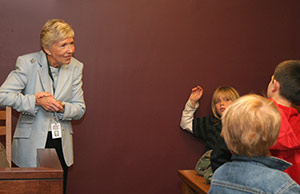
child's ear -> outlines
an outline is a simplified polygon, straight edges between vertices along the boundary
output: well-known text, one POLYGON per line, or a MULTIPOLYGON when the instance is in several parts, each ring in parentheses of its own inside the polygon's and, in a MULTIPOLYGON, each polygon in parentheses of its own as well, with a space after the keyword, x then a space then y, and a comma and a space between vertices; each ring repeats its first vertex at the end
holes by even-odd
POLYGON ((274 92, 278 91, 279 93, 280 87, 280 83, 276 80, 274 78, 273 83, 272 93, 273 92, 274 92))

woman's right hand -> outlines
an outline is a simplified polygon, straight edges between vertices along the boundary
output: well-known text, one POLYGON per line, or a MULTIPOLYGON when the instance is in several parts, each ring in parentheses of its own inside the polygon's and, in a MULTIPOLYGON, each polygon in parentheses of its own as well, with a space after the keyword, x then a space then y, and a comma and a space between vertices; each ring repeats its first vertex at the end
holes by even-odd
POLYGON ((49 92, 37 92, 35 95, 36 99, 44 97, 54 96, 49 92))
POLYGON ((46 111, 55 112, 63 112, 64 108, 62 102, 56 100, 52 94, 48 92, 39 92, 35 94, 36 98, 36 105, 42 106, 46 111))
POLYGON ((201 86, 197 86, 193 88, 192 87, 192 91, 190 95, 189 99, 191 102, 193 107, 195 107, 195 105, 197 102, 198 101, 199 101, 203 94, 203 88, 201 86))

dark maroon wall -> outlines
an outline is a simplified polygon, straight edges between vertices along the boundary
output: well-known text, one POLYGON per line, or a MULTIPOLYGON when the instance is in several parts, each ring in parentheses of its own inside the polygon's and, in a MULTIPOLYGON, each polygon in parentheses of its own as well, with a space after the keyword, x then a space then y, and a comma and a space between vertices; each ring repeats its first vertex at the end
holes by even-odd
POLYGON ((284 59, 299 58, 299 33, 299 3, 295 0, 276 0, 272 1, 252 0, 119 0, 66 0, 62 1, 52 0, 43 1, 29 0, 0 0, 0 63, 1 67, 0 78, 1 83, 13 68, 18 55, 39 50, 39 33, 45 21, 51 18, 63 18, 74 27, 76 34, 76 57, 84 62, 84 87, 87 110, 85 117, 80 121, 74 122, 75 164, 70 170, 68 189, 71 194, 88 193, 123 194, 180 194, 180 183, 177 173, 177 169, 192 169, 203 150, 203 143, 179 128, 180 115, 192 87, 199 83, 206 89, 197 115, 209 115, 209 104, 213 90, 220 85, 231 85, 237 88, 242 95, 251 92, 261 93, 265 90, 275 65, 284 59))

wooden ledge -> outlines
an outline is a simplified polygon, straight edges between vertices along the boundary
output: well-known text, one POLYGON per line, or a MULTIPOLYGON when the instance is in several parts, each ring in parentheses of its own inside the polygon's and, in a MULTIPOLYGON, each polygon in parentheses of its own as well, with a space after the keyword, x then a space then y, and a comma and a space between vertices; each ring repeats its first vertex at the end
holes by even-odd
POLYGON ((38 167, 28 168, 15 167, 11 168, 0 168, 0 194, 59 194, 63 194, 63 171, 56 153, 55 149, 42 149, 37 151, 37 155, 38 167))
POLYGON ((208 192, 210 188, 210 184, 207 184, 206 180, 201 176, 197 174, 198 173, 194 170, 178 170, 178 174, 180 178, 182 181, 182 194, 186 194, 195 193, 195 192, 198 194, 208 194, 208 192))

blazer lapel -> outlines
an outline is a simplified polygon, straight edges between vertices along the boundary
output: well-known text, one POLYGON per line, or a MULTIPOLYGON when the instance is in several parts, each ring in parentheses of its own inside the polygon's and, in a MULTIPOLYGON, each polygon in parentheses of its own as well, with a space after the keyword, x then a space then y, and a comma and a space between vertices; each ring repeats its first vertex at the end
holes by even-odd
POLYGON ((61 92, 64 88, 66 82, 68 81, 70 73, 69 75, 69 69, 70 65, 69 64, 65 64, 61 66, 60 69, 57 81, 55 92, 55 98, 58 98, 61 92))
POLYGON ((49 75, 48 70, 48 65, 45 53, 42 51, 40 51, 38 59, 38 63, 40 67, 38 70, 40 78, 42 84, 43 90, 49 92, 53 94, 53 89, 51 84, 49 75))

